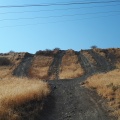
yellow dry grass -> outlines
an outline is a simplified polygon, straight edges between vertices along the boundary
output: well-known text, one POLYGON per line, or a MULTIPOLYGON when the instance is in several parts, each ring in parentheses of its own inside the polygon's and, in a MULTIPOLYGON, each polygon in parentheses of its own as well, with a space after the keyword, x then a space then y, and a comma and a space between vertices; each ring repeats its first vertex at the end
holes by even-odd
POLYGON ((85 57, 87 57, 87 58, 90 62, 92 64, 97 64, 95 60, 87 51, 84 51, 82 52, 85 57))
POLYGON ((36 101, 41 100, 45 97, 50 93, 50 90, 48 84, 44 82, 36 80, 30 80, 23 78, 25 79, 16 78, 13 78, 9 79, 2 79, 0 82, 0 120, 19 120, 21 116, 19 115, 19 111, 15 111, 16 108, 21 106, 22 105, 31 101, 36 100, 36 101))
POLYGON ((65 79, 76 78, 81 76, 85 73, 84 72, 79 62, 78 63, 78 58, 76 54, 75 56, 75 52, 71 50, 66 51, 66 54, 63 56, 61 65, 60 70, 60 76, 59 74, 60 78, 61 79, 65 79))
POLYGON ((114 112, 113 110, 112 114, 118 117, 120 117, 120 71, 119 69, 115 69, 117 70, 114 70, 110 72, 101 74, 93 75, 92 77, 88 78, 86 83, 85 86, 89 88, 96 89, 96 90, 98 93, 98 94, 102 96, 108 100, 108 103, 109 107, 113 108, 114 112))
POLYGON ((115 67, 120 69, 120 48, 110 48, 108 49, 93 49, 95 52, 99 54, 105 58, 110 62, 112 62, 112 65, 114 62, 114 65, 117 66, 115 67), (110 58, 110 56, 111 56, 111 57, 110 58))
POLYGON ((109 49, 109 53, 114 55, 114 58, 116 58, 115 61, 115 66, 120 69, 120 48, 116 49, 109 49))
POLYGON ((25 53, 16 54, 18 53, 14 54, 10 54, 2 56, 0 56, 0 58, 4 57, 5 59, 6 57, 9 61, 10 59, 11 65, 8 65, 0 66, 0 78, 8 78, 12 76, 12 73, 13 71, 20 63, 25 54, 25 53))
POLYGON ((104 49, 100 49, 96 48, 97 49, 93 49, 93 51, 99 54, 104 57, 106 57, 106 55, 103 50, 104 49))
POLYGON ((119 70, 120 68, 120 61, 118 62, 116 62, 116 66, 119 70))
POLYGON ((11 67, 10 66, 6 67, 8 66, 0 66, 0 78, 5 78, 11 75, 11 67))
POLYGON ((36 56, 33 61, 32 64, 31 68, 30 69, 30 76, 34 78, 38 78, 43 80, 48 79, 49 76, 48 75, 49 68, 53 60, 53 57, 51 56, 44 56, 40 55, 42 56, 36 56))

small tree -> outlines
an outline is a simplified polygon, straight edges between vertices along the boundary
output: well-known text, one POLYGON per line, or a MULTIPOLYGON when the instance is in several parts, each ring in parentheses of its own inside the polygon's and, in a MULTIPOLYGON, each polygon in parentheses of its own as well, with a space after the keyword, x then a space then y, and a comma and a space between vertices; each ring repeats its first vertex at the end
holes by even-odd
POLYGON ((11 50, 7 53, 11 54, 15 53, 15 51, 11 50))
POLYGON ((61 49, 59 48, 55 47, 57 48, 52 49, 55 50, 59 51, 61 49))
POLYGON ((96 49, 97 47, 98 46, 95 45, 91 46, 91 49, 96 49))

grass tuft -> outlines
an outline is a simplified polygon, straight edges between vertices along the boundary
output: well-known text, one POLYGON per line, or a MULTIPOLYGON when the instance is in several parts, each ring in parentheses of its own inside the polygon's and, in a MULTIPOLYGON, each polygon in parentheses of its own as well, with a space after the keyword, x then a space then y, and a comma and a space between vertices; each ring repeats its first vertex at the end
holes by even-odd
POLYGON ((111 72, 105 73, 94 75, 91 77, 87 79, 85 86, 89 88, 96 89, 97 93, 102 96, 108 100, 108 106, 113 109, 113 112, 110 114, 116 115, 114 116, 120 117, 120 70, 118 69, 112 71, 111 72))
POLYGON ((44 98, 50 93, 50 89, 47 83, 41 81, 35 80, 29 80, 26 78, 22 79, 18 78, 10 79, 2 79, 0 82, 0 120, 19 120, 21 117, 19 113, 19 110, 15 111, 15 109, 19 108, 21 106, 31 102, 32 101, 40 101, 44 98))
POLYGON ((60 70, 60 79, 64 79, 75 78, 82 76, 84 73, 84 71, 82 67, 78 61, 78 57, 77 56, 73 50, 67 50, 65 55, 63 56, 60 70))

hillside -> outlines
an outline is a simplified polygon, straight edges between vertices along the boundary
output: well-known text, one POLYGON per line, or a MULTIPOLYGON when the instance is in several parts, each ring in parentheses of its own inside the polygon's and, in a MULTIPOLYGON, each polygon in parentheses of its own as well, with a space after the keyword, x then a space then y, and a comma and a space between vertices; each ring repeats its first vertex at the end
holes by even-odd
POLYGON ((98 49, 86 50, 76 51, 69 49, 71 50, 60 50, 56 49, 52 51, 51 50, 41 51, 36 52, 36 54, 24 53, 12 53, 0 54, 0 74, 1 78, 9 77, 14 75, 15 76, 28 77, 33 78, 37 78, 43 80, 50 80, 63 79, 67 79, 78 78, 85 74, 89 73, 90 72, 94 73, 95 72, 102 72, 111 70, 115 68, 120 68, 120 48, 116 49, 112 48, 114 49, 98 49))
MULTIPOLYGON (((53 51, 49 50, 42 51, 38 51, 34 54, 26 53, 14 53, 0 54, 0 78, 1 80, 19 77, 23 78, 26 77, 32 80, 34 79, 46 81, 51 87, 51 91, 50 95, 42 100, 43 106, 42 111, 37 111, 37 116, 33 114, 31 120, 117 120, 120 116, 120 95, 119 97, 120 91, 119 77, 120 75, 120 48, 112 48, 108 49, 93 49, 77 51, 71 50, 64 50, 54 49, 53 51)), ((21 115, 22 120, 31 118, 28 115, 26 118, 27 110, 22 116, 21 115)))

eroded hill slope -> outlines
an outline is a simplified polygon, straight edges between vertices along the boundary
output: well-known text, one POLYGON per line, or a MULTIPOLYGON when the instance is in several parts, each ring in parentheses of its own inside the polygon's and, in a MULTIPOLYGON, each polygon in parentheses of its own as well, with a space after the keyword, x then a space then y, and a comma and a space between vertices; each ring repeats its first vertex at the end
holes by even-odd
POLYGON ((48 80, 67 79, 78 78, 87 73, 90 73, 103 72, 111 70, 115 68, 120 68, 120 48, 116 49, 112 48, 114 49, 94 49, 78 51, 79 52, 69 49, 71 50, 54 50, 52 51, 48 50, 44 51, 40 51, 36 52, 37 53, 33 55, 28 53, 14 53, 0 54, 0 70, 1 78, 12 76, 12 75, 22 77, 37 78, 43 80, 48 80), (8 63, 2 63, 2 61, 6 62, 8 63))
MULTIPOLYGON (((41 120, 118 120, 114 117, 109 116, 109 109, 107 108, 106 107, 104 99, 103 99, 94 92, 90 90, 89 90, 83 86, 85 80, 94 74, 105 73, 112 70, 116 68, 119 69, 120 67, 120 49, 91 49, 89 50, 76 51, 70 50, 65 51, 63 50, 57 50, 49 51, 51 50, 43 51, 39 51, 35 54, 33 55, 26 53, 3 54, 0 55, 0 65, 1 79, 3 78, 15 76, 22 77, 35 78, 47 81, 51 87, 51 92, 50 96, 49 96, 42 101, 43 106, 42 111, 37 112, 37 116, 34 114, 30 115, 32 116, 27 115, 27 112, 21 115, 22 120, 26 119, 41 120), (5 61, 7 62, 3 62, 3 59, 7 60, 5 61)), ((38 107, 40 105, 37 105, 37 109, 38 107)))

